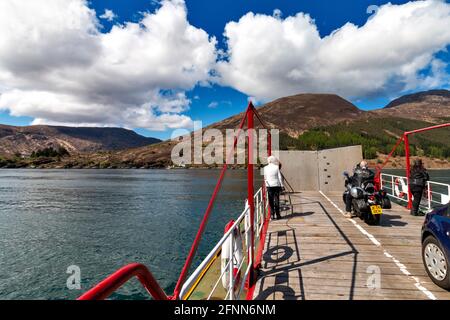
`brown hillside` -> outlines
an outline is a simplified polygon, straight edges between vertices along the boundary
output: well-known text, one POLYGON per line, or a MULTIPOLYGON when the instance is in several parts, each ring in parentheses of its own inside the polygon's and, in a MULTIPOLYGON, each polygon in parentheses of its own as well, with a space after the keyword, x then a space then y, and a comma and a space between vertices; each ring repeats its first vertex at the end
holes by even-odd
POLYGON ((19 127, 14 126, 0 125, 0 155, 7 156, 18 154, 22 156, 28 156, 34 151, 41 150, 45 148, 51 147, 55 149, 62 147, 66 148, 70 153, 80 153, 93 152, 103 150, 118 150, 149 145, 161 140, 141 136, 130 130, 119 128, 87 128, 47 126, 42 125, 19 127))
MULTIPOLYGON (((348 101, 336 95, 330 94, 301 94, 292 96, 281 98, 257 108, 258 112, 269 127, 278 129, 292 136, 297 136, 306 130, 315 127, 335 124, 344 121, 350 121, 359 118, 364 112, 348 101)), ((243 112, 237 115, 209 126, 220 129, 233 129, 238 126, 243 116, 243 112)), ((259 122, 255 119, 255 125, 259 126, 259 122)))

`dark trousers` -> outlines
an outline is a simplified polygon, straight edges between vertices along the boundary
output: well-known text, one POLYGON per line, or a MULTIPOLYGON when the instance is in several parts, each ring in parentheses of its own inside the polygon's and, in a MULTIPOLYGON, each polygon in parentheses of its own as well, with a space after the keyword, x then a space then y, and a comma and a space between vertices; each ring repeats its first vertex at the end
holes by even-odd
POLYGON ((352 206, 352 197, 350 193, 347 193, 345 199, 346 208, 346 212, 351 212, 352 206))
POLYGON ((411 214, 416 215, 417 215, 419 210, 419 206, 421 201, 424 189, 424 187, 422 186, 415 185, 411 185, 411 192, 413 196, 413 200, 412 205, 411 214))
POLYGON ((280 204, 279 206, 280 201, 279 199, 280 197, 281 187, 267 187, 268 196, 269 204, 271 210, 271 214, 273 218, 275 216, 280 217, 280 204))

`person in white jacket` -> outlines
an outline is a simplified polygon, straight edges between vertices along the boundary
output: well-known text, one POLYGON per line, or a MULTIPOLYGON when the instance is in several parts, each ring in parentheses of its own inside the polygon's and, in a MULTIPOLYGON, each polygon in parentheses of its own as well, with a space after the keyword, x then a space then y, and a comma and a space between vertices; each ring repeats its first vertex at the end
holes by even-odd
POLYGON ((281 190, 284 188, 282 176, 280 170, 280 164, 278 159, 274 156, 270 156, 268 159, 268 164, 264 168, 264 177, 265 183, 267 190, 271 212, 272 218, 281 219, 280 210, 279 199, 281 190))

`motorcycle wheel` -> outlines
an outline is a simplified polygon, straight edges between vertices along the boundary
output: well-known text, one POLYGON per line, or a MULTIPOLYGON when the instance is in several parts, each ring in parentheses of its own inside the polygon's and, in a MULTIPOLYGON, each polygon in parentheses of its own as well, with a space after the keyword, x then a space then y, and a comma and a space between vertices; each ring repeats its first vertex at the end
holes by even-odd
POLYGON ((391 201, 390 200, 388 196, 387 196, 382 199, 382 208, 385 209, 391 209, 392 207, 391 201))
POLYGON ((366 213, 366 217, 365 222, 369 225, 380 225, 381 221, 381 215, 373 215, 370 213, 366 213))
POLYGON ((358 205, 356 201, 356 200, 353 199, 352 202, 352 206, 353 214, 358 217, 362 220, 364 220, 364 213, 362 213, 362 212, 358 210, 358 205))
POLYGON ((369 226, 371 223, 371 217, 372 215, 366 212, 365 212, 362 214, 364 222, 368 224, 369 226))

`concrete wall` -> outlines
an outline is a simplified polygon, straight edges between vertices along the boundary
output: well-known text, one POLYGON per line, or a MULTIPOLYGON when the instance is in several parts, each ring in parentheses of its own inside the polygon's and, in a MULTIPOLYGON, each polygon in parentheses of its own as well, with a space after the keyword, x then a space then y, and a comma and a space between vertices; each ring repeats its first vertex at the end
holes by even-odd
POLYGON ((339 191, 343 189, 343 178, 342 173, 345 171, 351 171, 356 164, 362 160, 362 146, 352 146, 350 147, 338 148, 319 151, 278 151, 279 158, 282 163, 282 172, 295 191, 310 190, 335 191, 339 191))

